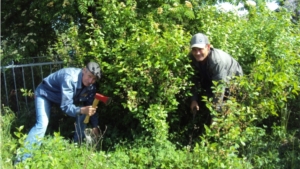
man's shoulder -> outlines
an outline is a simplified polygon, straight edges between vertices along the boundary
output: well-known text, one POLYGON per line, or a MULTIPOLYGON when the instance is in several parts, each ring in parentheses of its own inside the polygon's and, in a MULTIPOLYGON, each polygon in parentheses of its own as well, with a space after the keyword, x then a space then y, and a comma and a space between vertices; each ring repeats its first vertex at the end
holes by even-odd
POLYGON ((79 73, 81 73, 81 69, 79 68, 75 68, 69 67, 71 68, 64 68, 59 71, 61 75, 62 74, 66 75, 69 76, 67 75, 74 76, 78 76, 79 73))
POLYGON ((230 56, 228 53, 220 49, 214 48, 211 49, 213 55, 216 56, 222 56, 223 55, 230 56))
POLYGON ((226 60, 230 59, 231 57, 231 55, 224 51, 220 49, 213 48, 211 51, 211 61, 215 62, 219 62, 223 60, 223 61, 226 60))
POLYGON ((61 69, 61 71, 63 71, 67 73, 70 72, 79 72, 82 70, 80 68, 70 67, 66 68, 61 69))
POLYGON ((66 80, 71 80, 69 81, 77 82, 78 80, 79 74, 81 73, 81 69, 79 68, 73 68, 69 67, 71 68, 64 68, 58 71, 57 74, 58 77, 62 77, 66 80))

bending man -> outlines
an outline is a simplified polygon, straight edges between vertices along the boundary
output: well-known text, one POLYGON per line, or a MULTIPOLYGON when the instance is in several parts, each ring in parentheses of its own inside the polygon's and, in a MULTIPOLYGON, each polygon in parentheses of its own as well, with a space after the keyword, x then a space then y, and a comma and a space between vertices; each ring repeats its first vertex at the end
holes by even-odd
MULTIPOLYGON (((76 117, 76 124, 74 138, 74 142, 80 142, 84 135, 84 130, 86 126, 83 122, 86 115, 91 116, 90 120, 95 132, 97 132, 98 120, 96 113, 96 109, 91 106, 93 102, 96 90, 95 82, 101 77, 99 64, 94 62, 90 62, 83 68, 64 68, 55 72, 51 74, 42 81, 38 86, 35 91, 35 101, 36 119, 36 123, 31 129, 25 141, 25 148, 29 150, 30 152, 34 150, 34 146, 39 146, 41 143, 40 139, 44 137, 49 122, 51 106, 52 104, 56 104, 60 105, 61 110, 71 117, 76 117), (82 106, 78 106, 81 104, 82 106)), ((26 153, 21 156, 18 153, 16 163, 17 163, 26 159, 32 157, 32 153, 26 153)))
POLYGON ((231 78, 235 76, 242 76, 243 74, 242 68, 238 62, 231 56, 227 53, 219 49, 216 49, 211 46, 207 36, 201 33, 197 33, 191 38, 190 45, 191 50, 188 56, 192 61, 192 66, 194 70, 194 77, 193 79, 194 85, 192 93, 191 105, 190 106, 191 110, 197 109, 197 112, 200 108, 198 104, 200 100, 199 96, 205 95, 212 98, 215 104, 219 104, 217 107, 218 111, 222 105, 218 103, 223 102, 224 95, 228 95, 229 91, 228 89, 224 89, 220 97, 214 96, 213 92, 211 87, 213 86, 213 81, 221 81, 226 83, 231 78))

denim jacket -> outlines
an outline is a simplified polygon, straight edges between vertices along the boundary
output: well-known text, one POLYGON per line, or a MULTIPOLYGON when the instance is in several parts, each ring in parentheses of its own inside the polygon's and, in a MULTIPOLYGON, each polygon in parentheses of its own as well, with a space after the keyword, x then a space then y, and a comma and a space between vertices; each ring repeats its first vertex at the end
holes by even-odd
MULTIPOLYGON (((83 86, 82 81, 82 69, 78 68, 65 68, 51 74, 47 77, 43 79, 42 83, 40 85, 40 90, 37 94, 46 98, 55 103, 60 105, 60 109, 70 116, 75 117, 80 113, 80 106, 75 106, 81 103, 86 106, 88 105, 92 105, 96 91, 95 84, 87 87, 83 86)), ((97 113, 90 117, 91 123, 93 127, 98 127, 98 115, 97 113)))

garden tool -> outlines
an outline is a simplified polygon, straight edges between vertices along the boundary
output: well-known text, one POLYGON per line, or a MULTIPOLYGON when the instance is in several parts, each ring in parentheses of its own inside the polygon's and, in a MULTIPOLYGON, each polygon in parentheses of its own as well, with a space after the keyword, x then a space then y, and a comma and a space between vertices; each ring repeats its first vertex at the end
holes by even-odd
MULTIPOLYGON (((110 104, 112 99, 111 98, 98 93, 96 93, 95 96, 92 106, 94 108, 96 108, 99 102, 100 101, 104 103, 106 105, 110 104)), ((84 120, 84 122, 86 125, 89 121, 90 116, 88 115, 87 114, 84 120)))

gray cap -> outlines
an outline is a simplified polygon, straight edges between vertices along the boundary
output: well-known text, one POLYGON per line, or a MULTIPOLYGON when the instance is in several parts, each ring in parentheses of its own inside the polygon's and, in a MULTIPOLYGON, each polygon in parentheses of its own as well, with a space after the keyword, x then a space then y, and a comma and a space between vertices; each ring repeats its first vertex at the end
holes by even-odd
POLYGON ((207 44, 211 44, 210 43, 207 36, 201 33, 198 33, 194 35, 193 36, 190 42, 190 46, 191 48, 195 47, 200 48, 204 48, 207 44))
POLYGON ((89 62, 86 66, 87 69, 94 75, 98 77, 99 80, 101 77, 101 72, 99 64, 94 62, 89 62))

